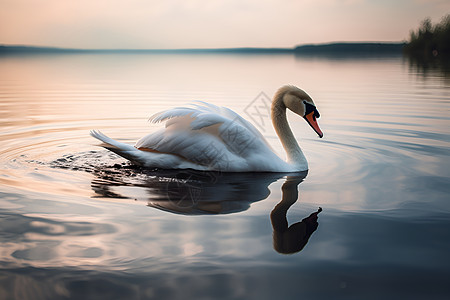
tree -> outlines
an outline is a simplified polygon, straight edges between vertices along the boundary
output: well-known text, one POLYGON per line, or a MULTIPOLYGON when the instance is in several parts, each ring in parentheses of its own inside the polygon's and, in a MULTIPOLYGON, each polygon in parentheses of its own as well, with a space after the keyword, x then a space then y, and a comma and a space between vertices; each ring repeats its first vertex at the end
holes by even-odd
POLYGON ((450 53, 450 15, 446 15, 439 23, 433 26, 430 18, 424 19, 417 31, 412 30, 410 33, 410 39, 405 48, 405 52, 411 55, 436 56, 448 56, 450 53))

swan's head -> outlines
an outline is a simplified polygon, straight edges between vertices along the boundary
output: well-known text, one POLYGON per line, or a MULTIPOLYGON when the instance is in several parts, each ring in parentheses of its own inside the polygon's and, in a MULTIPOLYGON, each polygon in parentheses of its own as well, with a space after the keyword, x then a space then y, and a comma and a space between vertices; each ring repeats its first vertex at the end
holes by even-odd
POLYGON ((283 102, 286 107, 295 113, 303 117, 306 121, 321 138, 324 136, 316 120, 320 117, 320 115, 311 97, 307 93, 300 89, 294 86, 284 86, 278 90, 277 95, 281 96, 283 102))

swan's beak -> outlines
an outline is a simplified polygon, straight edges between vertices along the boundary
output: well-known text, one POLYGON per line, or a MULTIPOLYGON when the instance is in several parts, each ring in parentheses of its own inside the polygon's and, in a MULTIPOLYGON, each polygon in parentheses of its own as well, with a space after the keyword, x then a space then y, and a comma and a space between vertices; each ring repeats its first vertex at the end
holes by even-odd
POLYGON ((317 122, 316 117, 314 111, 304 116, 305 119, 308 123, 314 130, 319 136, 321 139, 323 136, 323 134, 317 122))

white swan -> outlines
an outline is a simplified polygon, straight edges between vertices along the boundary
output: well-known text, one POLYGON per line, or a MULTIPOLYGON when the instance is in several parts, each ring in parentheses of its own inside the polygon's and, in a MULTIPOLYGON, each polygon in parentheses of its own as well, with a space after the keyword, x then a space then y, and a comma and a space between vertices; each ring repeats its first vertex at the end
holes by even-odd
POLYGON ((286 108, 303 117, 307 121, 320 137, 324 136, 315 120, 320 116, 311 97, 304 91, 294 86, 283 86, 278 90, 273 99, 271 110, 271 116, 274 127, 287 154, 287 162, 278 157, 261 134, 254 126, 230 109, 205 103, 188 107, 180 107, 160 112, 151 117, 150 121, 155 123, 165 121, 165 128, 145 136, 136 142, 135 146, 116 141, 97 131, 91 131, 91 135, 104 143, 102 146, 135 163, 145 167, 167 169, 190 169, 210 171, 237 172, 293 172, 309 170, 307 161, 294 136, 288 124, 286 114, 286 108))

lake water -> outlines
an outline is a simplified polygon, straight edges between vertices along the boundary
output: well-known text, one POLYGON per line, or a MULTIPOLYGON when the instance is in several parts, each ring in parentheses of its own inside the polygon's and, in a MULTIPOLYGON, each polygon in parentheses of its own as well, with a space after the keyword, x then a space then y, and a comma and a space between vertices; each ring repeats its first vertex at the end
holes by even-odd
POLYGON ((401 299, 449 299, 450 289, 450 80, 443 70, 421 69, 401 57, 297 57, 293 55, 183 54, 74 54, 56 55, 0 56, 0 299, 401 299), (181 171, 142 170, 101 148, 88 131, 97 128, 120 141, 131 143, 159 126, 147 124, 148 117, 161 110, 201 100, 231 108, 255 124, 275 149, 283 156, 282 148, 270 124, 264 104, 283 84, 294 84, 306 90, 313 98, 321 115, 319 122, 325 137, 320 140, 303 119, 290 114, 289 122, 309 162, 309 174, 234 174, 181 171), (324 210, 316 217, 319 206, 324 210))

